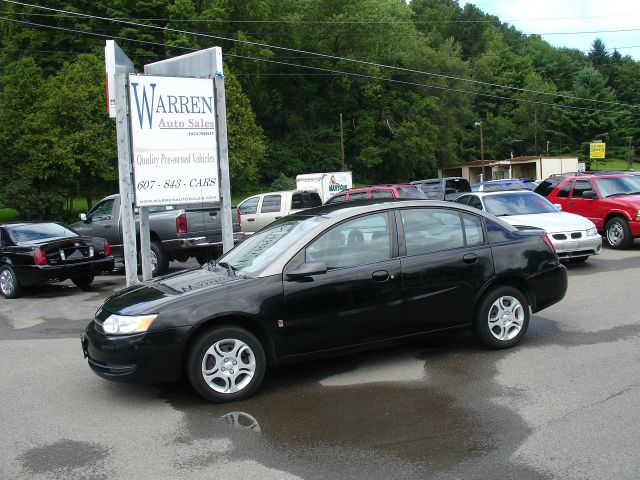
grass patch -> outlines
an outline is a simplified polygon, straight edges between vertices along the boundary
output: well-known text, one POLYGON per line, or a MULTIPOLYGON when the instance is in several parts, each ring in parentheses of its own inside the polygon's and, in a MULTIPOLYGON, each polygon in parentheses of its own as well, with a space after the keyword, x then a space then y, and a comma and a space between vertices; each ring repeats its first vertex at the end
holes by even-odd
POLYGON ((7 222, 17 220, 19 219, 19 215, 17 211, 11 208, 0 208, 0 222, 7 222))
MULTIPOLYGON (((626 159, 605 159, 604 161, 600 160, 597 165, 595 160, 591 160, 590 167, 590 171, 616 170, 628 170, 628 163, 626 159)), ((640 170, 640 163, 636 162, 632 162, 632 170, 640 170)))

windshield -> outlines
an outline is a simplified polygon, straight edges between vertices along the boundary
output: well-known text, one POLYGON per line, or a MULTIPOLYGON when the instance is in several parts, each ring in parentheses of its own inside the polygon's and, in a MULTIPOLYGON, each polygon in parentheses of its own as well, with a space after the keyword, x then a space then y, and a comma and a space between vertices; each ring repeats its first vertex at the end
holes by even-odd
POLYGON ((640 193, 640 179, 635 176, 621 176, 619 177, 596 178, 594 181, 601 196, 604 197, 608 197, 616 195, 635 194, 640 193))
POLYGON ((26 224, 11 226, 7 227, 15 241, 19 243, 24 242, 42 241, 52 239, 70 237, 77 237, 78 234, 65 226, 55 223, 39 223, 35 224, 26 224))
POLYGON ((513 192, 515 193, 490 195, 484 197, 484 203, 487 211, 497 216, 520 215, 548 213, 558 212, 557 208, 547 200, 538 194, 531 192, 513 192))
POLYGON ((275 222, 249 237, 226 254, 219 258, 217 264, 223 263, 237 273, 252 276, 256 275, 284 253, 302 236, 322 222, 324 218, 317 216, 311 217, 295 215, 275 222))

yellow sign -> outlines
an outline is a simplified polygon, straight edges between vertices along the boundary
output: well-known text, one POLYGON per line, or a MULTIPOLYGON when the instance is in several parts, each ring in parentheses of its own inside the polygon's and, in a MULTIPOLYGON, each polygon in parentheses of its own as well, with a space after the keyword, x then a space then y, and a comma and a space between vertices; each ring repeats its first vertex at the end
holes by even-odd
POLYGON ((605 157, 605 148, 606 144, 604 143, 590 143, 590 158, 593 159, 604 159, 605 157))

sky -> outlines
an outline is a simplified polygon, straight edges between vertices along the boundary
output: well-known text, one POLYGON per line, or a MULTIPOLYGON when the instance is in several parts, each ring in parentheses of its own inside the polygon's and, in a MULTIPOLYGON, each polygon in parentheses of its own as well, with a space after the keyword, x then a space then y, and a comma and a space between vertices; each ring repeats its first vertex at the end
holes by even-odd
POLYGON ((486 13, 497 16, 502 22, 512 25, 525 34, 539 34, 553 46, 575 48, 588 52, 595 38, 601 38, 608 49, 616 47, 622 55, 629 55, 636 60, 640 60, 640 0, 477 0, 467 1, 461 0, 460 5, 473 4, 486 13), (576 33, 566 34, 544 35, 546 33, 563 33, 565 32, 599 32, 580 34, 576 33), (636 29, 632 31, 604 32, 614 30, 627 30, 636 29))

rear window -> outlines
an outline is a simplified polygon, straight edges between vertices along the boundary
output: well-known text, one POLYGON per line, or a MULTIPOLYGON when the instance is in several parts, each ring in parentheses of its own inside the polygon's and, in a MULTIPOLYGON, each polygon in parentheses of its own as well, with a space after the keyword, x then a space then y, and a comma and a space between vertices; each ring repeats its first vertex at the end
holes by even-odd
POLYGON ((447 193, 464 193, 471 192, 471 188, 469 183, 466 179, 460 178, 450 179, 446 180, 445 187, 447 193), (452 188, 455 192, 449 192, 452 188))
POLYGON ((397 188, 399 194, 399 198, 412 198, 423 199, 427 196, 416 186, 401 186, 397 188))
POLYGON ((441 186, 439 182, 435 182, 433 183, 422 183, 418 184, 421 189, 425 195, 429 199, 442 199, 442 193, 441 186))
POLYGON ((560 183, 561 179, 547 179, 542 181, 534 191, 539 194, 545 197, 549 195, 556 186, 560 183))
POLYGON ((322 204, 319 194, 316 192, 301 192, 295 193, 292 196, 291 209, 304 209, 319 206, 322 204))
POLYGON ((70 237, 76 237, 79 235, 72 230, 66 227, 56 223, 42 223, 38 224, 25 224, 7 227, 7 229, 17 243, 25 242, 40 241, 59 238, 70 237))

